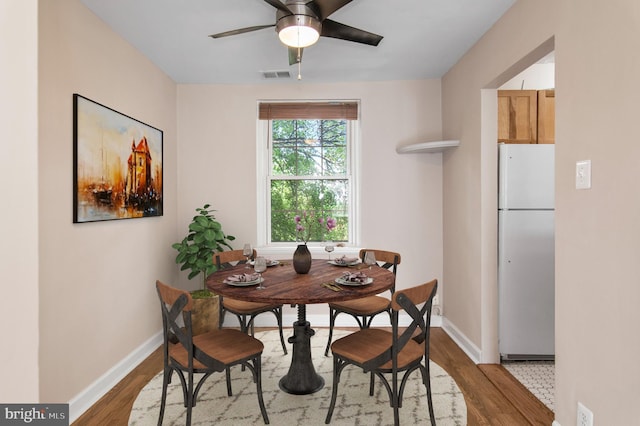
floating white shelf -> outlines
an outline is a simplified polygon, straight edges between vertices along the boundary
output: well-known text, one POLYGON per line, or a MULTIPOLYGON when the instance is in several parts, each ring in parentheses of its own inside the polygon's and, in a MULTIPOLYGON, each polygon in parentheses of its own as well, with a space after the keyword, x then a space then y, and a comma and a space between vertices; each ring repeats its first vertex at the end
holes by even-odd
POLYGON ((413 144, 406 146, 396 148, 396 152, 400 154, 419 153, 434 153, 441 152, 449 148, 455 147, 459 145, 460 141, 458 140, 448 140, 444 141, 425 142, 413 144))

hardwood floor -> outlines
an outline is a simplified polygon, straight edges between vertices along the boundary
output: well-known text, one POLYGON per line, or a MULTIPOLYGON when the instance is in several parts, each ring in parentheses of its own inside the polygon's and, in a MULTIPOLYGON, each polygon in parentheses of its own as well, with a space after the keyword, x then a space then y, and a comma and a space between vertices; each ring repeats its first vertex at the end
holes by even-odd
POLYGON ((451 339, 441 328, 432 328, 431 335, 430 355, 432 360, 437 363, 449 373, 454 379, 464 395, 467 406, 468 425, 472 426, 479 425, 551 425, 554 418, 553 413, 500 365, 476 365, 451 339))
MULTIPOLYGON (((469 426, 482 425, 543 425, 550 426, 553 420, 553 413, 518 382, 500 365, 475 365, 441 328, 432 328, 431 337, 431 359, 447 371, 454 379, 465 396, 469 426)), ((105 425, 114 426, 127 425, 130 411, 139 392, 162 368, 162 354, 160 347, 72 424, 75 426, 92 425, 105 425)))

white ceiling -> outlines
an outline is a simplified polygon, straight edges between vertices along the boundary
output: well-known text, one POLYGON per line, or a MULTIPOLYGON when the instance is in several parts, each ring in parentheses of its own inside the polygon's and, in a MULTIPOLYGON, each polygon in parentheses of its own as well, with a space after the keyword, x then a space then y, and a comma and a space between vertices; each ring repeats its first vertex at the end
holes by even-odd
MULTIPOLYGON (((276 9, 262 0, 80 0, 116 32, 152 61, 177 83, 216 84, 251 84, 271 82, 297 84, 297 65, 289 66, 286 46, 281 44, 273 28, 217 39, 209 38, 210 34, 256 25, 274 24, 276 9), (262 72, 290 70, 291 79, 265 80, 262 72)), ((384 36, 378 47, 323 37, 315 45, 304 49, 301 70, 303 82, 331 82, 441 78, 460 58, 503 14, 516 0, 354 0, 330 16, 332 20, 384 36)))

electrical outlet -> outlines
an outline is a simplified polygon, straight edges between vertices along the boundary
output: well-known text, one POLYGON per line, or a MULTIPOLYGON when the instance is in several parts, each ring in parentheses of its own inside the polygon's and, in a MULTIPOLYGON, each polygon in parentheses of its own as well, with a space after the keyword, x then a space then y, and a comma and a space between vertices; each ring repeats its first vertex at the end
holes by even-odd
POLYGON ((578 401, 577 416, 577 426, 593 426, 593 413, 581 403, 578 401))
POLYGON ((433 302, 432 304, 436 306, 439 306, 439 296, 436 294, 433 298, 433 302))

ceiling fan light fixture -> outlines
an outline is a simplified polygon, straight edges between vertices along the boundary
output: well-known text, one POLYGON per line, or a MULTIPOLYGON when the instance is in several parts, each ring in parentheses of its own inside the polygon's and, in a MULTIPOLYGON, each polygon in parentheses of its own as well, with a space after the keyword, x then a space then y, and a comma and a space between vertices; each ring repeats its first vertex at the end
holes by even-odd
POLYGON ((276 30, 282 43, 290 47, 298 48, 302 48, 310 46, 317 42, 320 36, 321 26, 321 22, 313 17, 302 15, 289 15, 280 19, 277 23, 276 30))

